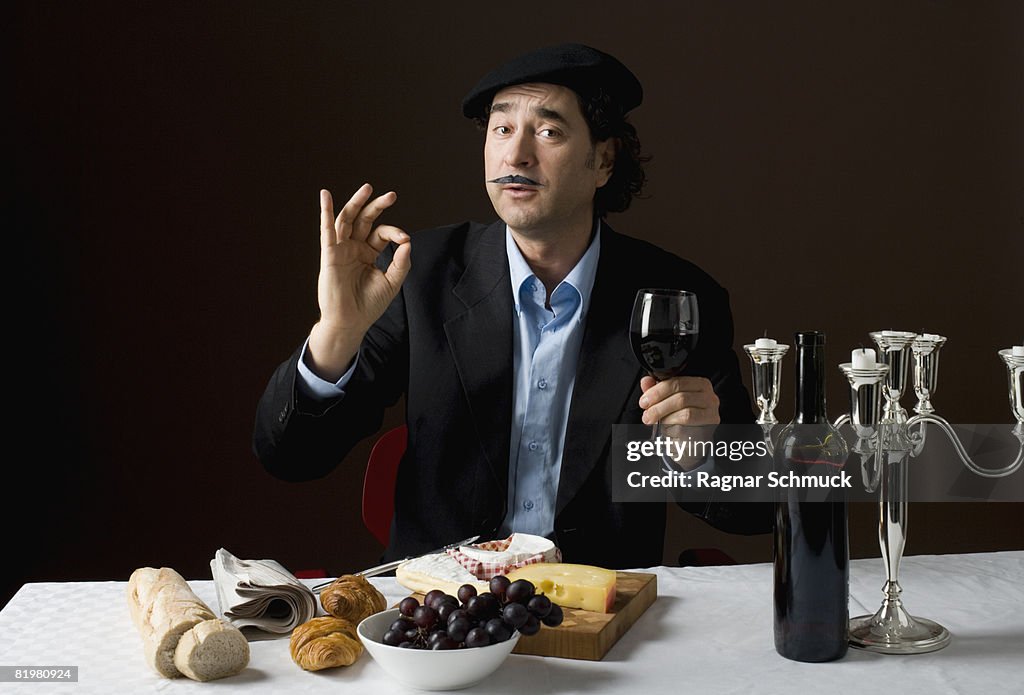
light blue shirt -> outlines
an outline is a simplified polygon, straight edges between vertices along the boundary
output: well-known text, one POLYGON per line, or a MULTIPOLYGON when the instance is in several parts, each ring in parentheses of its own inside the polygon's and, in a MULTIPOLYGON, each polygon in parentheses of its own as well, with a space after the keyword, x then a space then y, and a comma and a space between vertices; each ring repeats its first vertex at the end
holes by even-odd
POLYGON ((306 363, 308 347, 308 337, 303 346, 300 358, 297 365, 298 373, 297 386, 304 394, 317 401, 325 401, 342 397, 345 393, 344 388, 354 373, 358 360, 358 354, 346 372, 335 382, 329 382, 317 376, 306 363))
MULTIPOLYGON (((546 306, 546 289, 533 272, 506 228, 506 246, 515 314, 513 324, 513 412, 510 443, 508 511, 500 531, 507 534, 513 531, 545 536, 553 533, 556 498, 569 411, 582 339, 600 252, 600 225, 598 221, 597 230, 588 248, 576 265, 551 293, 550 307, 546 306)), ((328 382, 316 376, 306 363, 307 341, 298 364, 298 386, 307 396, 319 400, 340 398, 355 369, 357 359, 337 382, 328 382)))
POLYGON ((510 232, 506 231, 506 245, 516 318, 513 324, 514 394, 510 444, 508 512, 501 528, 502 533, 520 532, 544 536, 553 533, 556 498, 569 412, 579 354, 600 252, 600 230, 599 226, 591 244, 576 265, 551 293, 550 308, 545 306, 546 290, 521 253, 510 232))

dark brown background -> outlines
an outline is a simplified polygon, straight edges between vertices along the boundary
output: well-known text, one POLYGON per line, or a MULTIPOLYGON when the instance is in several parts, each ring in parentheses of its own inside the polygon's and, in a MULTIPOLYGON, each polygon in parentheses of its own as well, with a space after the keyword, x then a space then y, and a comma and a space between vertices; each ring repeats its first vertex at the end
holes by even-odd
MULTIPOLYGON (((380 550, 360 523, 358 494, 367 443, 323 482, 287 485, 264 474, 248 448, 255 404, 272 369, 300 343, 316 317, 317 191, 326 186, 342 198, 365 180, 401 195, 388 220, 409 230, 493 214, 481 185, 481 136, 459 115, 459 98, 487 68, 525 49, 568 40, 591 43, 618 56, 642 78, 648 96, 633 118, 651 154, 649 197, 610 221, 621 231, 647 238, 700 264, 731 290, 739 343, 767 332, 787 342, 795 329, 826 330, 836 364, 877 328, 924 330, 948 335, 936 405, 953 422, 1008 422, 1005 369, 994 352, 1024 338, 1021 262, 1024 255, 1024 48, 1022 3, 926 2, 705 2, 482 5, 465 1, 404 11, 389 3, 259 3, 89 4, 19 3, 8 17, 5 45, 14 118, 6 135, 15 181, 3 194, 5 237, 14 241, 13 335, 7 403, 18 414, 7 430, 3 600, 25 580, 124 579, 138 565, 169 565, 194 578, 207 577, 213 551, 222 546, 245 558, 273 557, 293 569, 323 567, 333 574, 373 563, 380 550)), ((1022 505, 917 505, 911 512, 909 554, 1022 547, 1022 505)), ((683 547, 718 545, 745 562, 770 558, 769 539, 726 537, 673 510, 665 558, 671 564, 683 547)), ((877 556, 872 509, 855 509, 850 532, 855 556, 877 556)), ((835 369, 829 387, 833 414, 847 409, 846 389, 835 369)), ((790 369, 780 418, 791 414, 790 369)))

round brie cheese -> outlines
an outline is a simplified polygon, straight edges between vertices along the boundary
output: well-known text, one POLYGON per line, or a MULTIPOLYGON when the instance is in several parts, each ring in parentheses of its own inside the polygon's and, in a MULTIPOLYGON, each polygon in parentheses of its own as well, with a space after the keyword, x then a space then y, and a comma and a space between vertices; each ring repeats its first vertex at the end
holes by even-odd
MULTIPOLYGON (((479 579, 454 558, 446 553, 436 553, 412 559, 400 565, 396 571, 396 578, 399 584, 415 592, 425 593, 433 589, 440 589, 446 593, 456 595, 459 587, 465 584, 473 584, 480 592, 488 590, 489 581, 479 579)), ((545 562, 560 562, 560 552, 548 538, 516 532, 510 536, 507 547, 503 550, 489 550, 476 546, 461 546, 458 551, 468 558, 493 565, 511 567, 539 554, 545 562)))

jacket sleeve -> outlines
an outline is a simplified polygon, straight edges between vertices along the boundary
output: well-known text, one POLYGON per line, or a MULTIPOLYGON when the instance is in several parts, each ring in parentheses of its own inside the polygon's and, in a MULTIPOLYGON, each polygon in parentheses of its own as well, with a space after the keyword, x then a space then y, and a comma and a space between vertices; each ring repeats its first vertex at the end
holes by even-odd
MULTIPOLYGON (((720 400, 720 418, 723 425, 716 436, 732 437, 736 431, 745 438, 755 431, 748 427, 730 428, 726 426, 754 423, 754 418, 749 394, 743 383, 738 359, 733 345, 734 335, 733 321, 727 290, 716 285, 714 289, 704 292, 700 298, 701 330, 698 355, 696 350, 692 373, 707 377, 711 382, 720 400)), ((679 506, 722 531, 741 534, 755 534, 771 532, 773 526, 772 504, 763 502, 728 502, 715 500, 715 494, 709 494, 706 503, 678 502, 679 506)))
MULTIPOLYGON (((283 480, 296 481, 312 480, 328 475, 359 441, 379 430, 385 409, 395 404, 408 386, 408 333, 403 288, 382 316, 368 331, 360 347, 357 367, 341 398, 325 402, 315 401, 303 395, 297 387, 297 367, 301 349, 297 351, 274 372, 258 404, 253 437, 253 452, 269 473, 283 480)), ((389 252, 377 260, 384 267, 391 261, 389 252)))
POLYGON ((710 380, 720 401, 720 421, 727 424, 741 424, 752 423, 754 419, 749 393, 743 383, 738 359, 734 347, 734 328, 728 293, 725 289, 717 285, 712 289, 701 294, 700 302, 701 331, 692 371, 688 368, 687 373, 704 376, 710 380))

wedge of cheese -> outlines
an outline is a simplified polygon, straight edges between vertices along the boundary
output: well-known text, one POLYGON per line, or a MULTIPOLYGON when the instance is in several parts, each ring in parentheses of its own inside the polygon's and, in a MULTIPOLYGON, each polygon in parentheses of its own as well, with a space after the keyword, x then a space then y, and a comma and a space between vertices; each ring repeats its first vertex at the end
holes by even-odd
POLYGON ((511 580, 526 579, 533 583, 537 591, 544 594, 555 603, 563 607, 574 608, 603 613, 611 612, 614 605, 616 593, 616 571, 593 566, 564 563, 537 563, 514 570, 506 576, 511 580))
POLYGON ((453 596, 457 595, 458 589, 462 584, 473 584, 479 592, 488 591, 489 582, 479 580, 453 558, 445 553, 438 553, 419 557, 408 561, 399 566, 396 571, 396 579, 400 585, 411 591, 425 594, 433 589, 439 589, 453 596))

